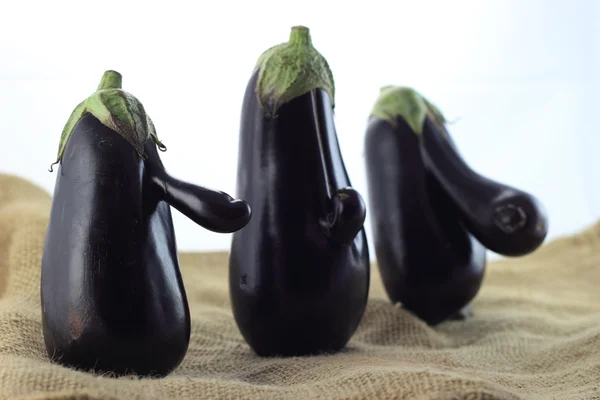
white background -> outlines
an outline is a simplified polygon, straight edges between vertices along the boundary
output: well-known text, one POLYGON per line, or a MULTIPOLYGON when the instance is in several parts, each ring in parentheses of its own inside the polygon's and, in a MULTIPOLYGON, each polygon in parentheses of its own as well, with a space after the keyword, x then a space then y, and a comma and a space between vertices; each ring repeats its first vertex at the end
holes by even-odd
MULTIPOLYGON (((354 187, 367 197, 362 143, 367 117, 382 85, 411 85, 431 99, 453 121, 452 134, 466 160, 482 174, 529 191, 543 200, 550 217, 550 238, 575 231, 594 222, 600 215, 600 117, 600 1, 529 0, 499 1, 367 1, 356 7, 349 2, 303 1, 191 2, 151 2, 125 1, 70 2, 58 1, 0 1, 0 172, 18 174, 52 191, 57 174, 46 171, 56 156, 60 133, 74 107, 94 91, 104 70, 115 69, 124 75, 124 87, 143 102, 168 150, 161 156, 169 171, 177 177, 234 194, 240 109, 245 87, 258 56, 269 47, 287 40, 291 25, 308 25, 315 45, 330 63, 336 82, 336 123, 343 153, 354 187)), ((178 244, 181 250, 227 249, 232 237, 203 230, 174 210, 178 244)), ((366 224, 370 240, 370 219, 366 224)))

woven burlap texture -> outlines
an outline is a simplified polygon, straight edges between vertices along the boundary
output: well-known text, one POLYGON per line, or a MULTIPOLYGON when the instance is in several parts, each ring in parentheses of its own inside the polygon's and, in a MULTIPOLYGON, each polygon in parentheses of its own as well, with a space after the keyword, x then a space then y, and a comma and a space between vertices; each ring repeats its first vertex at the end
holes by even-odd
POLYGON ((180 259, 193 322, 190 347, 183 364, 171 375, 162 379, 115 378, 66 369, 49 361, 43 343, 39 294, 41 258, 51 202, 49 194, 29 182, 10 175, 0 175, 0 399, 265 399, 600 399, 600 259, 600 224, 575 235, 554 240, 530 256, 490 263, 483 286, 474 304, 475 317, 463 322, 447 322, 433 329, 385 298, 376 265, 372 266, 372 283, 368 307, 360 326, 345 351, 335 355, 282 359, 263 359, 253 354, 240 335, 232 317, 227 292, 227 253, 182 253, 180 259))

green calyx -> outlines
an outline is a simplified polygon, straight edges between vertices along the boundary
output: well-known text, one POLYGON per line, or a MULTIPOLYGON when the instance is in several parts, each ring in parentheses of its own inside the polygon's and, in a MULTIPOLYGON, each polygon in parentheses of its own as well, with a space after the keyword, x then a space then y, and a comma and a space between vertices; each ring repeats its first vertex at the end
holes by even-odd
POLYGON ((398 117, 403 119, 411 128, 417 134, 421 135, 426 116, 433 122, 438 128, 442 128, 446 122, 442 113, 430 102, 423 96, 415 90, 409 87, 390 86, 386 86, 381 89, 380 94, 371 112, 371 116, 378 117, 388 121, 392 126, 396 126, 398 117))
POLYGON ((329 95, 333 106, 335 93, 333 75, 325 58, 313 47, 309 28, 301 26, 291 27, 289 41, 272 47, 264 52, 259 58, 256 67, 260 70, 256 87, 256 91, 260 105, 267 110, 267 114, 274 116, 281 105, 312 90, 319 88, 325 90, 329 95))
POLYGON ((115 71, 109 70, 104 73, 96 91, 76 107, 69 118, 63 130, 60 141, 57 162, 61 160, 67 143, 76 125, 85 113, 92 113, 102 124, 118 133, 132 145, 140 156, 144 158, 144 142, 151 137, 160 150, 166 150, 165 146, 158 139, 153 122, 147 114, 141 102, 135 97, 122 89, 122 75, 115 71))

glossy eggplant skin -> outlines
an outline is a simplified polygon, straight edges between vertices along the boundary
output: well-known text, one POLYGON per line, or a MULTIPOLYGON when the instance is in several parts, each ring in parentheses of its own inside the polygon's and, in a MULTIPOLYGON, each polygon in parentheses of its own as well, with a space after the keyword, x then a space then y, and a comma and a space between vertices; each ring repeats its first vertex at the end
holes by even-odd
POLYGON ((523 256, 536 250, 545 240, 548 229, 548 219, 543 206, 538 199, 530 194, 507 185, 496 182, 473 171, 459 153, 444 126, 433 122, 430 118, 426 118, 421 140, 423 158, 427 167, 435 176, 454 204, 468 230, 489 250, 505 256, 523 256))
MULTIPOLYGON (((87 114, 80 121, 67 145, 58 173, 42 264, 42 284, 41 288, 43 329, 46 347, 50 356, 62 364, 86 370, 110 371, 117 374, 166 375, 183 361, 190 339, 190 318, 187 300, 179 269, 170 208, 160 197, 151 180, 147 165, 130 144, 118 134, 100 123, 93 115, 87 114)), ((145 147, 149 161, 159 163, 155 144, 149 139, 145 147)))
POLYGON ((252 349, 260 356, 294 356, 336 352, 344 347, 358 326, 366 307, 370 275, 369 254, 364 228, 366 208, 361 196, 351 187, 338 144, 329 96, 319 88, 300 96, 283 105, 275 118, 267 117, 259 104, 254 90, 258 71, 254 72, 246 90, 242 114, 239 149, 237 194, 249 202, 253 212, 252 220, 244 229, 234 233, 230 257, 230 295, 234 317, 243 336, 252 349))
POLYGON ((113 373, 164 376, 181 364, 187 350, 190 336, 190 317, 187 300, 180 272, 170 206, 166 201, 174 198, 189 216, 222 230, 244 226, 250 217, 247 204, 199 187, 193 194, 171 189, 178 181, 167 175, 152 138, 144 142, 145 158, 141 157, 123 137, 103 124, 88 112, 80 119, 67 143, 58 171, 42 263, 41 291, 43 334, 49 356, 61 364, 84 370, 104 371, 113 373), (202 191, 206 197, 192 197, 202 191))
POLYGON ((151 157, 146 164, 152 170, 150 176, 155 188, 160 194, 160 198, 189 218, 197 224, 208 230, 219 233, 231 233, 243 228, 251 220, 251 209, 245 200, 234 199, 226 193, 214 190, 179 180, 169 175, 161 164, 156 164, 161 160, 151 157))
POLYGON ((402 118, 398 118, 395 126, 378 117, 371 117, 365 136, 365 154, 370 206, 369 210, 378 265, 385 289, 391 301, 401 303, 405 308, 430 325, 436 325, 452 317, 471 302, 479 291, 484 275, 486 263, 486 250, 465 228, 459 219, 453 206, 435 178, 426 169, 421 156, 419 138, 402 118))

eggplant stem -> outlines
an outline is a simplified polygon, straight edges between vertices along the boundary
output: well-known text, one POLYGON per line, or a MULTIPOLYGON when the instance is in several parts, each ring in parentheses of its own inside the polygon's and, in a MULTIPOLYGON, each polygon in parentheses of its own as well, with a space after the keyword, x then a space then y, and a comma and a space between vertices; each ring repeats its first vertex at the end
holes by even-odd
POLYGON ((260 106, 265 109, 265 113, 271 116, 276 116, 282 105, 315 89, 320 88, 328 92, 332 103, 335 104, 335 86, 332 73, 326 60, 313 46, 309 28, 302 26, 294 26, 291 30, 288 42, 274 46, 262 53, 256 64, 259 74, 255 89, 260 106))
POLYGON ((112 70, 105 71, 97 88, 97 91, 109 89, 122 89, 122 76, 119 72, 112 70))
POLYGON ((288 43, 296 45, 307 46, 312 47, 312 41, 309 28, 304 26, 292 26, 291 30, 288 43))

